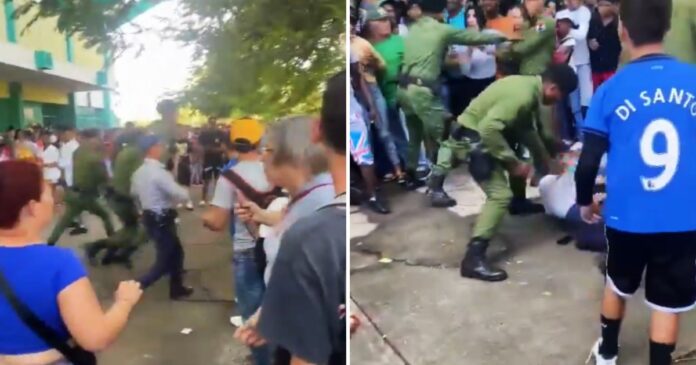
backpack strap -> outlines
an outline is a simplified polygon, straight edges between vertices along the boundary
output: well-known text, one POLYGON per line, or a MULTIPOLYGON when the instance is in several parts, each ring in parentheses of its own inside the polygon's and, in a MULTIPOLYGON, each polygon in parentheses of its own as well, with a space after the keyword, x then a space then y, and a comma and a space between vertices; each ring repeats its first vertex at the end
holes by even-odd
POLYGON ((221 175, 224 177, 238 189, 244 194, 244 196, 258 205, 263 208, 265 208, 265 203, 263 198, 264 194, 260 192, 255 189, 250 185, 239 175, 230 168, 221 175))
POLYGON ((77 357, 73 349, 66 343, 62 341, 56 331, 51 328, 42 320, 30 310, 31 309, 18 298, 1 271, 0 272, 0 293, 2 293, 14 311, 31 331, 52 348, 60 352, 67 360, 77 364, 77 357))

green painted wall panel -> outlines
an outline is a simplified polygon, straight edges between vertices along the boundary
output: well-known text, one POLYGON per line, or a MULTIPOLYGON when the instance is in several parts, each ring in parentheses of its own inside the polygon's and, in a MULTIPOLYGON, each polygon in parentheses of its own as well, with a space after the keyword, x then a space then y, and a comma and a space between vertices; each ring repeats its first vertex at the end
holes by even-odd
POLYGON ((0 99, 0 132, 7 131, 11 127, 17 127, 17 125, 12 125, 10 117, 11 114, 10 109, 10 99, 0 99))
POLYGON ((17 43, 17 36, 16 29, 15 20, 13 16, 15 11, 14 4, 12 0, 0 0, 4 2, 4 11, 6 31, 7 41, 11 43, 17 43))

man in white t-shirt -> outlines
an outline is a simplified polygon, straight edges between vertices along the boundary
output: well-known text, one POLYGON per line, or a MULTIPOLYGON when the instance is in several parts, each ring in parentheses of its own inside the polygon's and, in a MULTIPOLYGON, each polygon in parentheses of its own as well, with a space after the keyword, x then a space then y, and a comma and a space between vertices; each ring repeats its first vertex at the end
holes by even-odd
POLYGON ((55 135, 49 133, 45 133, 42 137, 45 148, 41 155, 43 166, 43 171, 44 179, 54 186, 57 184, 61 176, 61 172, 59 166, 60 155, 59 150, 56 146, 57 138, 55 135))
POLYGON ((567 0, 567 9, 560 11, 556 14, 556 19, 569 18, 577 25, 577 29, 572 29, 570 35, 575 39, 576 43, 570 62, 571 66, 575 69, 578 75, 578 88, 570 97, 572 109, 576 124, 577 138, 579 139, 583 120, 583 116, 590 104, 593 94, 592 71, 591 71, 589 47, 587 41, 587 35, 592 15, 590 9, 583 4, 583 0, 567 0))
MULTIPOLYGON (((567 167, 561 175, 546 175, 539 181, 539 191, 541 200, 547 214, 560 219, 567 223, 566 228, 575 238, 577 246, 582 249, 601 250, 605 247, 603 234, 604 224, 589 225, 583 222, 579 214, 579 209, 576 203, 575 169, 579 158, 582 147, 582 143, 577 143, 571 147, 569 152, 563 155, 563 164, 567 167)), ((606 155, 600 165, 600 173, 606 167, 606 155)), ((595 199, 602 201, 601 194, 596 194, 595 199)), ((598 180, 604 180, 601 175, 598 180)))
MULTIPOLYGON (((62 143, 59 149, 59 157, 58 166, 63 172, 62 176, 65 183, 65 187, 69 188, 73 186, 73 156, 75 152, 79 147, 79 143, 76 138, 76 134, 74 128, 68 126, 62 133, 60 138, 62 143)), ((75 228, 70 233, 71 235, 75 235, 87 233, 87 228, 82 223, 81 217, 79 215, 75 222, 70 225, 75 228)))
POLYGON ((73 183, 73 155, 80 145, 76 139, 74 128, 68 128, 62 133, 61 138, 62 144, 59 150, 60 159, 59 162, 59 166, 63 171, 63 176, 67 187, 72 187, 73 183))

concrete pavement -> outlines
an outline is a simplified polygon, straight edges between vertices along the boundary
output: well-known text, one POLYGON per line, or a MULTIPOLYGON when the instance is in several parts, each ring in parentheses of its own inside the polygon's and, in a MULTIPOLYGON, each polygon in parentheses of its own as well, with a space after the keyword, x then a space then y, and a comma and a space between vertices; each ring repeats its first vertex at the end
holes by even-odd
MULTIPOLYGON (((377 216, 355 207, 351 215, 351 294, 355 310, 364 317, 362 327, 351 341, 351 363, 365 365, 409 364, 418 365, 509 365, 583 364, 592 345, 599 335, 599 307, 604 280, 596 267, 596 254, 578 251, 573 245, 563 246, 555 244, 564 234, 553 219, 540 215, 529 217, 506 217, 501 234, 493 242, 490 250, 497 263, 508 271, 510 278, 502 283, 486 283, 460 278, 458 270, 475 216, 483 202, 484 195, 461 169, 447 180, 446 190, 460 202, 457 207, 445 210, 430 208, 423 192, 404 192, 395 187, 387 188, 394 213, 387 216, 377 216), (390 258, 392 263, 379 263, 378 258, 390 258)), ((648 311, 642 301, 642 289, 630 302, 621 332, 619 364, 647 364, 648 346, 648 311)), ((684 317, 677 354, 683 364, 696 363, 689 353, 696 348, 696 315, 692 313, 684 317)), ((530 197, 537 193, 530 188, 530 197)))

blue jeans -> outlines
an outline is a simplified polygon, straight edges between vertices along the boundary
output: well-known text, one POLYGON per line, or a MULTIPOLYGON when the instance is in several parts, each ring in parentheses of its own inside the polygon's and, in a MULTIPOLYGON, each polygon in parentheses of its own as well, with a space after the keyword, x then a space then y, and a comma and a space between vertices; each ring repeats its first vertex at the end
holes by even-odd
MULTIPOLYGON (((260 272, 256 262, 253 249, 245 251, 238 251, 233 253, 233 266, 234 276, 239 313, 245 321, 255 313, 261 305, 265 289, 265 285, 263 276, 260 272)), ((251 348, 254 365, 271 365, 270 349, 266 346, 251 348)))
POLYGON ((576 89, 575 91, 570 94, 568 98, 569 98, 571 110, 575 121, 576 137, 578 140, 582 141, 582 129, 584 122, 582 114, 582 110, 580 94, 580 90, 576 89))
POLYGON ((393 167, 400 166, 400 161, 394 141, 391 134, 389 118, 386 101, 385 100, 382 93, 377 84, 370 83, 369 88, 378 113, 380 121, 377 124, 377 130, 381 141, 386 151, 386 153, 393 167))
POLYGON ((408 154, 408 142, 407 133, 405 125, 405 121, 401 119, 401 114, 397 106, 391 106, 387 108, 389 124, 389 128, 391 132, 391 135, 395 145, 397 153, 401 161, 406 161, 408 154))

